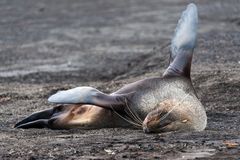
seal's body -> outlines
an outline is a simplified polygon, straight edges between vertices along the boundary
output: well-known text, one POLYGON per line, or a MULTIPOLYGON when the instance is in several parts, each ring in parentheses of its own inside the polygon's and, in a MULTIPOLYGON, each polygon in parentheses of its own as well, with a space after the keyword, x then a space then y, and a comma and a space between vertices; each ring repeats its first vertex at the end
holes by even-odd
POLYGON ((170 62, 169 66, 162 77, 148 78, 127 85, 112 94, 105 94, 91 87, 79 87, 65 91, 58 92, 48 99, 51 103, 63 104, 50 109, 35 113, 18 123, 15 127, 20 128, 41 128, 46 127, 54 129, 66 129, 79 127, 84 129, 110 127, 133 127, 142 128, 146 132, 190 131, 200 131, 205 129, 207 122, 206 111, 197 97, 191 81, 190 74, 192 56, 196 41, 197 23, 198 22, 197 9, 194 4, 190 4, 184 12, 178 23, 172 42, 171 49, 170 62))
MULTIPOLYGON (((129 107, 142 121, 149 115, 157 110, 161 112, 162 116, 166 114, 171 111, 170 115, 178 115, 179 122, 183 121, 185 126, 188 123, 190 123, 189 129, 198 130, 203 130, 206 125, 206 114, 204 108, 196 96, 195 91, 190 80, 186 78, 173 76, 174 77, 155 78, 151 78, 143 80, 139 82, 136 82, 129 85, 134 85, 134 87, 128 85, 114 93, 119 94, 129 93, 129 89, 129 88, 134 89, 130 91, 134 93, 133 94, 128 102, 129 107), (124 91, 127 90, 127 92, 124 91)), ((125 109, 127 113, 129 109, 125 109)), ((169 116, 165 118, 170 118, 169 116)))

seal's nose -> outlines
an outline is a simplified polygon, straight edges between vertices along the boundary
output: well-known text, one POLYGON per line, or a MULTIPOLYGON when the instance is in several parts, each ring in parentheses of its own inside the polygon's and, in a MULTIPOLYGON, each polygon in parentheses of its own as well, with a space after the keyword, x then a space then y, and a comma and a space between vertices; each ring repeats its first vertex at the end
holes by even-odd
POLYGON ((147 127, 143 127, 144 134, 145 133, 150 133, 150 131, 147 127))

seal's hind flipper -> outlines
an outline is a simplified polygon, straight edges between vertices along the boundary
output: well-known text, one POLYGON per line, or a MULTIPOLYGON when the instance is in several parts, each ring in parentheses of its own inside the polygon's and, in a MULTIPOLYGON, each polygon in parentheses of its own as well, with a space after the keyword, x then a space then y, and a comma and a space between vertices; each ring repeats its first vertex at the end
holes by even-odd
POLYGON ((193 51, 195 47, 196 43, 197 31, 198 21, 198 17, 197 8, 195 4, 190 4, 186 7, 188 8, 183 12, 176 28, 175 31, 174 38, 173 36, 171 47, 170 64, 166 71, 165 70, 164 76, 172 76, 170 75, 184 76, 190 78, 190 74, 192 57, 193 51))
MULTIPOLYGON (((46 123, 45 124, 46 120, 45 122, 44 119, 48 119, 53 115, 54 111, 54 109, 46 109, 48 110, 39 111, 41 112, 36 112, 32 114, 28 117, 22 120, 15 125, 14 128, 23 128, 24 125, 26 127, 25 123, 26 124, 30 124, 27 126, 34 126, 32 125, 36 124, 37 127, 35 128, 39 128, 40 126, 44 126, 46 123), (36 122, 36 123, 32 123, 32 122, 36 122), (40 121, 41 120, 43 121, 40 121)), ((42 128, 44 127, 40 127, 42 128)))
POLYGON ((49 97, 48 101, 53 103, 62 104, 90 104, 105 108, 109 109, 113 108, 117 110, 121 110, 121 106, 124 106, 125 102, 123 98, 125 97, 122 95, 109 95, 99 91, 97 89, 90 87, 78 87, 76 88, 71 89, 64 91, 60 91, 53 95, 49 97))
POLYGON ((40 128, 38 129, 44 128, 48 128, 48 120, 44 119, 39 119, 39 120, 28 122, 29 123, 24 123, 20 125, 15 126, 14 128, 20 128, 24 129, 35 128, 40 128))

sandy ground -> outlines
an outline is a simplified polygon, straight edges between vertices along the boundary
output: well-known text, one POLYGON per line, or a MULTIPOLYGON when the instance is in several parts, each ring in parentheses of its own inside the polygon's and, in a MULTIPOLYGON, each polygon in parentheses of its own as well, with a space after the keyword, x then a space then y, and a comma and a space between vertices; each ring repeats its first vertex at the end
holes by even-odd
POLYGON ((195 1, 199 8, 200 23, 199 28, 198 46, 195 51, 192 68, 192 78, 197 92, 207 111, 208 119, 208 125, 205 131, 201 132, 183 133, 145 134, 140 130, 124 129, 119 128, 92 130, 66 130, 32 129, 28 130, 14 129, 13 125, 30 113, 54 106, 47 102, 47 97, 59 90, 78 86, 89 85, 108 93, 117 89, 126 83, 135 81, 145 77, 161 75, 167 66, 169 54, 169 42, 181 12, 185 7, 188 1, 172 0, 121 0, 117 1, 105 0, 73 0, 69 1, 61 0, 44 0, 40 1, 26 0, 0 0, 0 7, 0 107, 0 159, 135 159, 159 159, 236 159, 240 158, 240 36, 240 4, 238 0, 203 0, 195 1))

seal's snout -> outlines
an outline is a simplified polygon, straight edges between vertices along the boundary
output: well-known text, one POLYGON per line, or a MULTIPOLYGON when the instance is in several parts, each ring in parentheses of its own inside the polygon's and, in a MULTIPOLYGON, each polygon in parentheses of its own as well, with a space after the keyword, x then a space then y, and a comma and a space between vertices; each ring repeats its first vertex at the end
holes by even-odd
POLYGON ((145 133, 150 133, 150 130, 148 126, 149 122, 149 118, 147 117, 146 117, 143 122, 142 126, 144 134, 145 133))
POLYGON ((159 120, 158 116, 155 115, 154 118, 152 115, 148 115, 144 120, 142 126, 144 133, 150 133, 154 131, 156 126, 158 126, 159 121, 157 120, 159 120))
POLYGON ((143 128, 144 133, 150 133, 149 127, 148 129, 145 125, 143 128))

